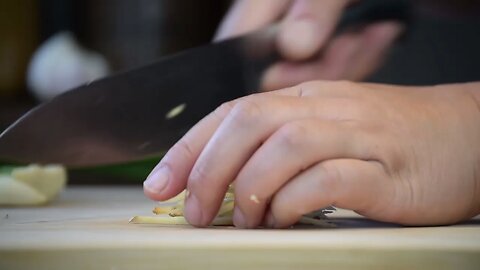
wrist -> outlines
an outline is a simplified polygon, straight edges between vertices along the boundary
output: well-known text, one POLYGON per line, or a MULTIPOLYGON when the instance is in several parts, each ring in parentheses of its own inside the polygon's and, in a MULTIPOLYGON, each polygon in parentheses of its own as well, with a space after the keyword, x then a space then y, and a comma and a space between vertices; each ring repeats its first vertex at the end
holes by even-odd
MULTIPOLYGON (((460 84, 460 87, 464 89, 465 92, 467 92, 475 103, 477 110, 480 116, 480 82, 472 82, 470 83, 466 83, 460 84)), ((475 185, 477 190, 475 192, 475 201, 476 201, 473 212, 474 211, 473 215, 477 215, 480 214, 480 160, 477 164, 476 179, 475 178, 477 185, 475 185)), ((480 117, 477 122, 480 123, 480 117)))
POLYGON ((460 106, 456 106, 456 110, 464 110, 463 114, 464 118, 459 121, 472 123, 467 126, 467 130, 463 130, 464 134, 474 134, 469 140, 471 145, 471 151, 476 153, 471 153, 476 163, 473 174, 475 183, 474 188, 472 202, 468 216, 471 217, 480 214, 480 151, 479 147, 480 137, 480 82, 469 82, 467 83, 462 83, 439 85, 433 88, 439 88, 444 90, 449 93, 451 93, 455 96, 459 95, 464 97, 459 99, 462 100, 467 101, 459 103, 460 106))

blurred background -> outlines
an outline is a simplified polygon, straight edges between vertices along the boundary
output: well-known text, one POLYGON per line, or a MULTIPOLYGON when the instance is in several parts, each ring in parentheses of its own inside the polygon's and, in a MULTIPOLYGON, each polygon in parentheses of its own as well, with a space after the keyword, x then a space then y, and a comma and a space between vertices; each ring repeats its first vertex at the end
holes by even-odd
MULTIPOLYGON (((210 42, 219 23, 230 4, 228 0, 57 0, 0 0, 0 132, 28 110, 63 90, 118 71, 128 69, 154 61, 166 55, 210 42)), ((411 29, 392 51, 383 68, 371 77, 369 81, 399 84, 421 85, 480 80, 480 0, 432 0, 412 1, 415 11, 411 29)), ((139 163, 72 172, 71 184, 140 183, 157 160, 151 160, 139 163)))
MULTIPOLYGON (((177 1, 173 0, 42 0, 1 0, 0 5, 0 131, 25 111, 43 99, 39 94, 32 91, 41 89, 31 89, 27 83, 29 72, 28 67, 32 62, 35 51, 41 47, 44 57, 56 64, 68 63, 78 65, 77 61, 69 59, 84 55, 85 50, 99 56, 108 67, 108 71, 103 70, 99 73, 109 73, 130 68, 151 62, 162 56, 202 44, 210 42, 216 27, 228 6, 228 1, 214 0, 206 0, 202 1, 188 0, 177 1)), ((39 63, 37 67, 52 68, 50 63, 39 63)))

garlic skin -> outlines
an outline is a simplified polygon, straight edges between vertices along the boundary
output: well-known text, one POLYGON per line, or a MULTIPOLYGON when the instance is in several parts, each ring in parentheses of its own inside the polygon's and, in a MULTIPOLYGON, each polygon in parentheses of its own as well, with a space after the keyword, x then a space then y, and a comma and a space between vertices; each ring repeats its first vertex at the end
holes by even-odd
POLYGON ((29 65, 27 73, 27 85, 38 100, 43 101, 47 101, 58 95, 82 84, 87 83, 105 76, 109 74, 110 70, 108 63, 104 57, 98 53, 87 50, 79 45, 72 33, 68 32, 60 32, 50 38, 41 45, 34 54, 29 65))

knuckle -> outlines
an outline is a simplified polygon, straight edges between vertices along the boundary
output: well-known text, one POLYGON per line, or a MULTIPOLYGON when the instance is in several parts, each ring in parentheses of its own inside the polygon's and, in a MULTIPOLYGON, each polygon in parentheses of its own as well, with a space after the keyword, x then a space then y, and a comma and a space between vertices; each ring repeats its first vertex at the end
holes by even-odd
POLYGON ((358 89, 362 86, 355 82, 344 80, 336 81, 314 80, 301 83, 293 87, 297 92, 298 97, 307 96, 316 96, 319 92, 328 93, 336 93, 336 96, 351 97, 360 97, 358 89))
POLYGON ((214 110, 213 113, 216 116, 220 118, 224 118, 232 109, 234 106, 236 101, 229 101, 223 103, 214 110))
POLYGON ((301 97, 313 96, 317 91, 316 90, 321 82, 322 81, 307 81, 309 82, 304 82, 297 85, 296 87, 298 92, 298 96, 301 97))
POLYGON ((308 132, 306 127, 299 123, 294 123, 296 122, 292 123, 288 123, 281 127, 277 133, 276 137, 280 144, 289 147, 294 148, 304 144, 305 142, 304 138, 308 132))
POLYGON ((315 80, 313 81, 309 81, 300 83, 298 86, 306 90, 312 90, 318 87, 322 82, 323 81, 315 80))
POLYGON ((255 101, 251 99, 245 99, 236 103, 233 107, 230 112, 229 119, 232 123, 238 126, 249 126, 256 122, 260 117, 262 113, 261 106, 255 101))
POLYGON ((335 190, 342 178, 342 174, 341 171, 335 163, 331 162, 324 162, 319 164, 319 168, 324 177, 320 177, 321 181, 319 188, 323 190, 328 190, 330 194, 337 194, 336 190, 335 190))
POLYGON ((193 151, 189 144, 185 139, 181 139, 174 145, 170 151, 171 152, 180 153, 180 155, 189 159, 193 157, 193 151))
POLYGON ((192 170, 189 177, 188 185, 188 189, 190 189, 194 190, 199 188, 202 184, 200 184, 210 179, 210 175, 207 173, 210 171, 206 165, 197 163, 192 169, 192 170))

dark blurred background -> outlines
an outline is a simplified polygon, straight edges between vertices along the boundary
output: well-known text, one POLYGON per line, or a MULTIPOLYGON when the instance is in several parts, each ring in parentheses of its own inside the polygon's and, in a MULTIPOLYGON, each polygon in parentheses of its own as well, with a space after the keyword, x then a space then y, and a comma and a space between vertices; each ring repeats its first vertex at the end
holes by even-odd
MULTIPOLYGON (((108 62, 111 72, 127 69, 151 62, 165 55, 210 42, 219 23, 231 1, 226 0, 42 0, 1 0, 0 5, 0 132, 24 113, 40 102, 30 92, 26 83, 27 66, 33 54, 40 44, 61 31, 71 31, 81 46, 101 54, 108 62)), ((413 23, 407 34, 392 51, 383 68, 371 77, 369 81, 399 84, 410 84, 421 85, 480 80, 480 1, 472 0, 430 0, 412 1, 415 7, 413 23)), ((115 169, 118 174, 109 180, 115 183, 120 175, 135 178, 137 184, 155 161, 152 161, 127 172, 115 169)), ((98 183, 98 177, 85 177, 80 173, 78 177, 74 177, 73 183, 98 183)))
POLYGON ((23 0, 1 0, 0 5, 0 130, 2 130, 28 109, 38 103, 26 87, 27 66, 36 48, 53 35, 62 31, 72 31, 80 44, 87 49, 93 50, 103 55, 107 60, 113 72, 130 68, 150 62, 162 56, 201 44, 210 42, 216 27, 229 5, 229 1, 209 0, 185 0, 179 1, 169 0, 23 0))

